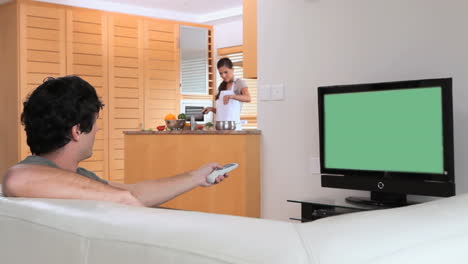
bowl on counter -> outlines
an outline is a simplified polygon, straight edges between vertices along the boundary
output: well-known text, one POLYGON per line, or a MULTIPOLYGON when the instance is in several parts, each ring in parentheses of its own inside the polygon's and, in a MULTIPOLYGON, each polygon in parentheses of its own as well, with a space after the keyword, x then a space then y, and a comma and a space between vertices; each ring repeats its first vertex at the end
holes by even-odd
POLYGON ((216 121, 215 126, 216 130, 235 130, 236 128, 236 122, 234 121, 216 121))
POLYGON ((174 119, 170 120, 165 120, 166 125, 169 129, 174 130, 179 130, 183 128, 184 128, 186 120, 184 119, 174 119))

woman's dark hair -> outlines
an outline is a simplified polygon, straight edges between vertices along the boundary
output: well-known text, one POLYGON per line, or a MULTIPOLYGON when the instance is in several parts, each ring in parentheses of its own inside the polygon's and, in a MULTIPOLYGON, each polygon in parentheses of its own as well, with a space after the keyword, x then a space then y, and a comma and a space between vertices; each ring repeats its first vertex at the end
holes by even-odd
POLYGON ((52 152, 66 145, 71 139, 71 129, 74 125, 78 125, 81 132, 86 133, 90 132, 103 105, 98 97, 94 87, 78 76, 66 76, 58 78, 48 78, 31 93, 23 104, 24 109, 21 115, 21 121, 25 128, 27 136, 27 142, 33 154, 38 155, 52 152))
MULTIPOLYGON (((223 58, 219 60, 217 64, 217 69, 221 68, 222 67, 226 67, 230 69, 234 68, 233 67, 233 64, 231 60, 228 58, 223 58)), ((227 84, 224 80, 219 86, 218 88, 218 92, 215 98, 215 100, 218 100, 221 92, 227 89, 227 84)))

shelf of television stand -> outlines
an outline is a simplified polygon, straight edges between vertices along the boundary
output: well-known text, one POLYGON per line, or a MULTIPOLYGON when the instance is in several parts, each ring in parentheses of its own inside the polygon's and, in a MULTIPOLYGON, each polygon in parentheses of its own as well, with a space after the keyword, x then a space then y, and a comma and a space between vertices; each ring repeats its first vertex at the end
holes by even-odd
POLYGON ((297 203, 301 204, 301 218, 290 218, 291 220, 295 220, 303 222, 307 222, 316 220, 321 218, 338 215, 350 213, 389 208, 387 207, 374 206, 366 205, 359 205, 347 202, 345 199, 316 199, 312 200, 287 200, 288 202, 297 203))

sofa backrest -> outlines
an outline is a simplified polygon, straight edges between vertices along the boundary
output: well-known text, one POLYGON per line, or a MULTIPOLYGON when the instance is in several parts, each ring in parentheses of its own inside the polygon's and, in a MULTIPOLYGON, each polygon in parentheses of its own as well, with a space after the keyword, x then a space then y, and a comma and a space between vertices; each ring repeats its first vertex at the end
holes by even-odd
POLYGON ((265 263, 362 264, 410 263, 415 264, 440 263, 443 259, 447 263, 465 263, 465 252, 468 246, 468 194, 401 208, 350 214, 327 218, 303 224, 242 217, 163 209, 139 208, 104 202, 71 200, 43 199, 0 198, 0 253, 1 263, 68 263, 73 264, 114 263, 265 263))
POLYGON ((90 201, 42 199, 0 198, 0 254, 2 263, 61 263, 77 264, 106 263, 258 263, 310 263, 302 242, 293 223, 260 219, 174 210, 131 207, 112 203, 90 201))

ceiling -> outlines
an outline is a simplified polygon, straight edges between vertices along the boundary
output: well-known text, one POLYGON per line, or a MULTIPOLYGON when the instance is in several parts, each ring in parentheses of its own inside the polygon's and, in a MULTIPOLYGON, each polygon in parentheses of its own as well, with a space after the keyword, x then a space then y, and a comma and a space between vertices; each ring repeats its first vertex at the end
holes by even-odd
POLYGON ((35 0, 38 1, 47 2, 66 5, 97 9, 114 12, 119 12, 165 19, 169 19, 176 20, 199 23, 205 23, 212 24, 223 20, 242 15, 242 0, 35 0))
POLYGON ((156 8, 179 12, 185 13, 189 13, 193 14, 202 15, 209 13, 216 12, 223 10, 242 6, 242 0, 103 0, 103 1, 139 6, 149 8, 156 8))

